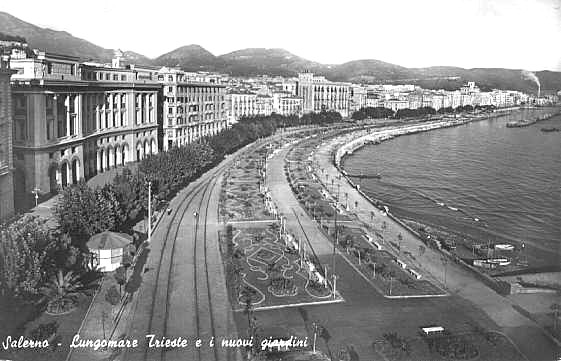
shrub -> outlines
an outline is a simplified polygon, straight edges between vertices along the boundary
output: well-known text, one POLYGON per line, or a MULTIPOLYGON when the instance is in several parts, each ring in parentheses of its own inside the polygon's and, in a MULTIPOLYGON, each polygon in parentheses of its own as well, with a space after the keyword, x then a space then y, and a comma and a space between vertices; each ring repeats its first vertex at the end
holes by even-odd
POLYGON ((56 334, 57 331, 59 326, 57 322, 56 321, 52 321, 52 322, 40 324, 30 332, 30 338, 37 341, 41 341, 49 339, 52 335, 56 334))
POLYGON ((105 296, 105 300, 113 306, 116 306, 120 301, 120 294, 115 285, 112 285, 106 292, 105 296))
POLYGON ((80 294, 83 294, 86 289, 80 281, 78 276, 71 271, 66 273, 59 269, 58 271, 45 286, 41 288, 41 293, 44 295, 43 300, 47 302, 47 311, 54 314, 60 314, 68 311, 74 307, 80 294))

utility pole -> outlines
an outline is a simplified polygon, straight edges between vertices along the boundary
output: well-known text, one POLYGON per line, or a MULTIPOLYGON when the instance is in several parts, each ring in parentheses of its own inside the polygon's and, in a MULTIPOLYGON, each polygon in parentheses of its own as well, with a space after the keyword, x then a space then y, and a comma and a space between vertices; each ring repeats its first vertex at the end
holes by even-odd
POLYGON ((332 263, 332 274, 335 274, 336 260, 335 258, 336 254, 336 247, 338 243, 338 231, 337 222, 338 212, 338 208, 336 208, 335 211, 334 228, 335 234, 335 238, 333 244, 332 263))

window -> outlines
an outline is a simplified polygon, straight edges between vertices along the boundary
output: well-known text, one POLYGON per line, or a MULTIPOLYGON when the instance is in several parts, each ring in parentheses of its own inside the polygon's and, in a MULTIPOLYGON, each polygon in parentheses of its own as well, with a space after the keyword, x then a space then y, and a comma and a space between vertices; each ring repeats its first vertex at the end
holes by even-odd
POLYGON ((168 92, 173 92, 173 87, 171 86, 168 87, 168 92))
POLYGON ((126 81, 126 75, 122 74, 124 75, 121 75, 121 81, 126 81))
POLYGON ((110 75, 111 74, 107 73, 105 75, 105 80, 110 80, 110 75))
MULTIPOLYGON (((168 75, 168 81, 171 81, 169 82, 173 81, 173 76, 172 75, 168 75)), ((170 88, 171 90, 171 87, 170 88)))
POLYGON ((120 80, 119 79, 119 75, 118 74, 114 74, 113 76, 113 80, 116 81, 120 80))

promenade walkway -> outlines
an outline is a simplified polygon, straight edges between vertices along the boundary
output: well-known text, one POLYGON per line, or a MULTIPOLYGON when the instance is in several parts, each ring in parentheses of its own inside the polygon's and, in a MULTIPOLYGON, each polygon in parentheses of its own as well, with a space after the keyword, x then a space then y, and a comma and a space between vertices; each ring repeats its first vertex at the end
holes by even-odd
MULTIPOLYGON (((419 246, 423 245, 422 241, 390 218, 386 216, 366 199, 343 177, 339 180, 340 173, 332 163, 332 152, 343 144, 339 138, 328 141, 313 154, 318 174, 322 170, 328 174, 328 186, 330 187, 331 179, 335 179, 335 187, 340 183, 340 193, 348 195, 348 203, 352 213, 356 215, 360 221, 371 224, 376 228, 382 229, 382 222, 386 222, 386 229, 383 233, 385 240, 398 243, 398 235, 402 234, 401 249, 402 256, 406 251, 416 256, 416 262, 406 256, 402 257, 420 268, 437 280, 450 292, 468 300, 483 310, 506 334, 512 338, 529 360, 552 360, 559 356, 561 352, 560 347, 544 334, 537 324, 523 316, 512 307, 513 303, 506 298, 501 296, 474 278, 473 274, 462 267, 450 261, 445 264, 442 260, 442 255, 437 251, 427 247, 425 253, 420 255, 419 246), (375 212, 373 222, 371 216, 371 212, 375 212)), ((323 182, 326 177, 321 177, 323 182)))
MULTIPOLYGON (((377 291, 350 265, 337 252, 336 257, 337 291, 344 297, 344 302, 328 305, 318 305, 267 311, 261 311, 256 314, 259 324, 266 325, 276 325, 288 330, 292 330, 304 328, 308 330, 308 336, 313 338, 312 323, 316 321, 328 328, 331 337, 328 345, 318 340, 318 347, 326 353, 338 351, 349 346, 354 347, 360 356, 360 360, 383 360, 372 348, 372 342, 383 337, 384 332, 396 332, 405 337, 417 337, 417 326, 430 324, 436 322, 448 328, 461 332, 470 331, 470 325, 474 323, 490 329, 495 327, 486 315, 472 305, 454 297, 443 297, 415 299, 386 299, 377 291)), ((266 184, 275 203, 286 220, 287 230, 299 237, 307 236, 318 257, 330 275, 333 248, 332 244, 319 229, 316 223, 304 211, 292 192, 284 173, 284 165, 289 149, 285 147, 268 160, 266 184)))

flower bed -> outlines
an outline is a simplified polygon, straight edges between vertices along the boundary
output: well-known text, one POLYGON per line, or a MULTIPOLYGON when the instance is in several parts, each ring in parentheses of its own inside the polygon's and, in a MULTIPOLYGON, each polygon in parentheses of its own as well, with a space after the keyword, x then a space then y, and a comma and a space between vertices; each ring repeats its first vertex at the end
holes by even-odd
POLYGON ((305 261, 301 261, 298 252, 286 245, 284 240, 279 239, 278 226, 274 225, 269 227, 236 229, 232 228, 231 235, 232 241, 228 247, 228 232, 221 233, 221 248, 224 255, 223 259, 227 262, 227 282, 234 310, 243 310, 247 303, 247 298, 250 297, 252 306, 256 308, 288 306, 292 304, 310 303, 333 300, 330 288, 314 281, 314 276, 308 269, 305 261))
POLYGON ((453 360, 458 360, 505 361, 509 360, 516 361, 525 359, 508 339, 502 335, 494 332, 446 334, 437 336, 426 337, 404 338, 391 333, 373 343, 374 350, 389 361, 424 360, 446 361, 453 360))

